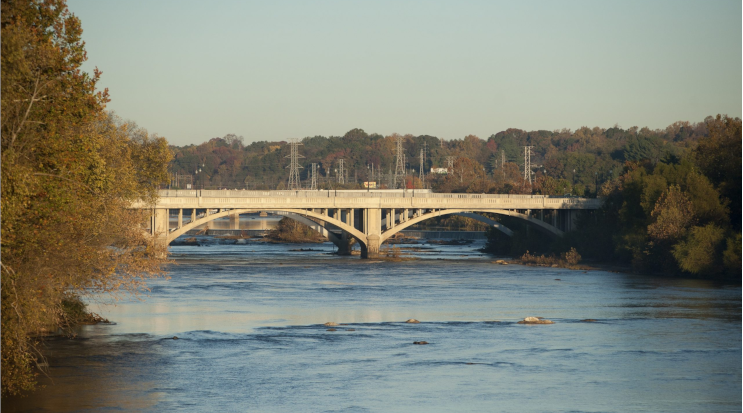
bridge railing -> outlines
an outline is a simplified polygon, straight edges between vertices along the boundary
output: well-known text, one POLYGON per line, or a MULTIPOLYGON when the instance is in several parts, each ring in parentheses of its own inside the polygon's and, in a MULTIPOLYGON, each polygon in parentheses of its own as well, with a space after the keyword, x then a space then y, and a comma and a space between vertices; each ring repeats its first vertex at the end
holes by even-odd
POLYGON ((322 190, 312 191, 308 190, 288 191, 263 191, 241 190, 159 190, 159 197, 196 197, 219 198, 262 198, 266 197, 327 198, 335 197, 344 198, 437 198, 460 199, 497 199, 501 198, 522 200, 533 199, 545 200, 553 199, 557 202, 564 202, 565 198, 584 199, 579 197, 561 196, 508 194, 475 194, 453 193, 434 193, 429 190, 374 190, 370 191, 360 190, 322 190))

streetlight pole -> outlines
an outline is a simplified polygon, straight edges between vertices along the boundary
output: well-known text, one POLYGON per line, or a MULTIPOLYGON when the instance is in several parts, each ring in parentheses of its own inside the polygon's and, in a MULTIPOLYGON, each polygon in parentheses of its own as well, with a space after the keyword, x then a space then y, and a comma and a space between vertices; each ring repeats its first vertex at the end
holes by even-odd
POLYGON ((575 174, 576 170, 574 168, 573 170, 572 181, 571 194, 572 196, 574 192, 575 180, 575 174))

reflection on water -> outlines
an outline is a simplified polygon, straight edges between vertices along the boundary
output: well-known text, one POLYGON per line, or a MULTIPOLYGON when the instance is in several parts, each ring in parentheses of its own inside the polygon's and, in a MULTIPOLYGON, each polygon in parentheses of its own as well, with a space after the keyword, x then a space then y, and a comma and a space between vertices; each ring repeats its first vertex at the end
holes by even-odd
POLYGON ((315 245, 312 252, 290 251, 298 246, 250 244, 172 247, 178 264, 171 267, 171 279, 152 282, 150 298, 94 308, 117 325, 83 326, 77 339, 54 339, 47 343, 53 383, 30 398, 2 400, 4 411, 69 411, 90 410, 157 411, 527 411, 739 411, 741 406, 741 288, 699 281, 660 279, 604 272, 493 265, 470 246, 435 246, 435 253, 417 253, 421 260, 395 263, 331 256, 332 244, 315 245), (527 326, 514 323, 526 316, 543 316, 557 322, 551 326, 527 326), (409 317, 423 321, 419 324, 404 324, 409 317), (332 328, 323 325, 327 320, 341 324, 332 328), (599 320, 593 323, 580 322, 588 317, 599 320), (427 341, 429 345, 414 345, 413 341, 427 341))

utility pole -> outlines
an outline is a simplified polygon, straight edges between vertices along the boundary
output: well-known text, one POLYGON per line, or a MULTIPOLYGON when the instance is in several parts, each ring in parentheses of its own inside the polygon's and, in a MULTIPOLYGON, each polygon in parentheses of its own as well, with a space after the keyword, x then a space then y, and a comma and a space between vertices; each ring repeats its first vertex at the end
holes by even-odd
POLYGON ((345 184, 344 159, 339 159, 338 178, 338 183, 341 184, 345 184))
POLYGON ((501 153, 501 167, 504 181, 505 179, 505 152, 502 148, 501 153))
POLYGON ((397 186, 398 178, 404 181, 405 169, 405 161, 403 152, 402 145, 403 136, 398 135, 396 138, 396 165, 394 179, 393 183, 396 190, 397 186))
POLYGON ((312 163, 311 178, 311 182, 310 189, 313 190, 317 190, 318 185, 317 178, 317 163, 312 163))
POLYGON ((524 182, 528 181, 530 186, 532 185, 531 171, 530 158, 531 152, 531 148, 533 148, 533 146, 524 146, 524 182))
POLYGON ((293 190, 297 190, 301 189, 299 173, 299 169, 302 168, 298 163, 298 158, 305 158, 298 154, 298 146, 302 144, 296 139, 292 139, 289 144, 291 149, 290 151, 290 155, 285 157, 290 158, 290 165, 286 168, 290 169, 288 184, 288 189, 293 190))

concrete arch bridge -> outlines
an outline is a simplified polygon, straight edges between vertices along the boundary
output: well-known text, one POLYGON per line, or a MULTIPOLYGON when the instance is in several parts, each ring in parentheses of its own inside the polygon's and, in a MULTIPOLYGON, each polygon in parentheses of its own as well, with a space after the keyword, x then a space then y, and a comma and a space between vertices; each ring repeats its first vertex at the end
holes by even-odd
POLYGON ((574 228, 576 212, 583 210, 596 210, 602 205, 602 199, 532 195, 505 195, 433 193, 428 190, 388 191, 381 190, 337 191, 262 191, 228 190, 162 190, 155 204, 135 203, 134 208, 151 210, 150 231, 156 242, 168 244, 188 231, 218 218, 228 217, 236 229, 240 214, 269 211, 300 221, 326 236, 342 249, 348 247, 348 238, 353 237, 360 243, 362 259, 377 256, 382 243, 400 231, 418 223, 434 217, 457 214, 481 220, 511 236, 511 231, 497 222, 477 214, 482 212, 515 217, 524 220, 535 228, 557 238, 574 228), (178 220, 175 228, 170 228, 169 219, 170 210, 178 210, 178 220), (330 229, 340 229, 341 235, 337 235, 330 229), (204 210, 200 215, 197 210, 204 210))

